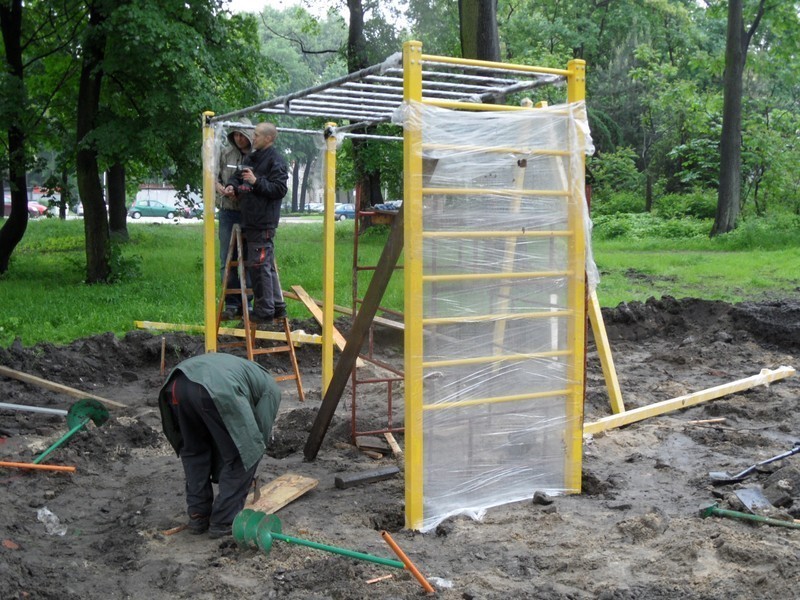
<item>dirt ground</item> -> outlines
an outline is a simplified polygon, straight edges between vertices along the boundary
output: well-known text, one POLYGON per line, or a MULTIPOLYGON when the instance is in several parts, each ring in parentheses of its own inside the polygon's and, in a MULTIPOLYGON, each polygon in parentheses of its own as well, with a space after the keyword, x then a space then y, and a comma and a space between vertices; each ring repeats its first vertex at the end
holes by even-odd
MULTIPOLYGON (((482 522, 453 517, 425 535, 403 530, 403 476, 346 489, 335 488, 335 476, 398 464, 396 457, 370 458, 349 443, 349 389, 345 394, 316 461, 303 461, 303 447, 320 402, 320 348, 305 346, 298 353, 308 399, 301 405, 293 382, 283 382, 285 392, 273 443, 258 470, 263 482, 290 471, 319 479, 318 487, 279 511, 284 533, 387 558, 396 558, 379 534, 386 528, 445 599, 539 598, 544 599, 786 599, 800 597, 800 530, 729 518, 700 518, 699 507, 716 500, 722 508, 741 510, 733 491, 745 487, 760 489, 776 506, 774 518, 800 518, 800 455, 765 465, 740 484, 712 486, 709 471, 736 472, 792 448, 800 438, 800 375, 584 439, 583 494, 553 498, 550 504, 527 501, 490 509, 482 522)), ((407 572, 276 541, 270 553, 238 548, 233 541, 161 532, 185 522, 182 468, 161 432, 155 397, 160 384, 161 336, 137 330, 118 340, 110 334, 83 339, 62 348, 46 344, 26 349, 20 342, 0 351, 0 364, 126 404, 101 427, 89 426, 52 454, 47 462, 78 466, 75 474, 32 472, 0 467, 0 598, 98 598, 170 599, 263 598, 315 599, 418 598, 425 593, 407 572), (66 534, 50 533, 36 515, 44 506, 57 516, 66 534), (374 583, 366 581, 389 573, 393 577, 374 583)), ((741 304, 664 298, 603 311, 627 409, 756 375, 764 368, 798 367, 800 352, 800 301, 741 304)), ((1 460, 30 461, 67 431, 63 416, 2 410, 0 414, 1 460)), ((0 376, 3 402, 67 409, 76 399, 0 376)), ((586 422, 611 414, 597 353, 590 343, 587 369, 586 422)), ((374 389, 358 397, 359 426, 386 426, 385 389, 374 389)), ((167 367, 204 350, 201 337, 167 334, 167 367)), ((398 335, 385 332, 377 337, 377 352, 393 362, 402 357, 398 335)), ((282 354, 264 363, 275 372, 288 369, 282 354)), ((294 324, 310 333, 312 322, 294 324)), ((402 390, 396 391, 395 402, 402 405, 402 390)))

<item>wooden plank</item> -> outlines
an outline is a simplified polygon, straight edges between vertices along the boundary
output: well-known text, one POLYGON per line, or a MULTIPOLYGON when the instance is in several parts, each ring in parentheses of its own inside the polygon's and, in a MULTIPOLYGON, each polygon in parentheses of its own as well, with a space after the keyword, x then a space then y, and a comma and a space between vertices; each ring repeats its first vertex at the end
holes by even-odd
POLYGON ((601 310, 596 292, 592 291, 588 299, 587 308, 595 342, 604 376, 613 415, 625 412, 621 391, 601 310))
POLYGON ((388 479, 393 477, 399 473, 399 468, 395 466, 391 466, 380 469, 356 473, 347 474, 335 477, 335 487, 341 489, 346 489, 364 483, 371 483, 388 479))
POLYGON ((0 366, 0 375, 10 378, 15 379, 47 389, 81 399, 86 398, 93 399, 110 406, 118 408, 126 408, 125 404, 104 398, 90 393, 53 382, 28 374, 2 366, 0 366))
POLYGON ((336 365, 328 387, 304 448, 305 459, 311 461, 316 458, 341 397, 349 380, 353 368, 378 309, 379 303, 387 287, 404 245, 404 219, 402 206, 393 224, 366 293, 361 309, 357 314, 346 345, 336 365))
POLYGON ((258 500, 254 501, 250 499, 244 507, 269 514, 273 514, 296 499, 318 486, 318 480, 293 473, 287 473, 260 487, 258 500))
MULTIPOLYGON (((316 303, 304 289, 298 285, 293 285, 292 289, 298 300, 302 302, 308 309, 321 326, 323 324, 323 315, 322 311, 316 303)), ((346 344, 346 340, 334 325, 332 331, 334 342, 340 351, 344 350, 346 344)), ((357 359, 356 365, 359 367, 363 366, 363 360, 357 359)))
POLYGON ((395 457, 402 457, 403 451, 399 445, 391 432, 385 432, 384 436, 392 451, 395 457))

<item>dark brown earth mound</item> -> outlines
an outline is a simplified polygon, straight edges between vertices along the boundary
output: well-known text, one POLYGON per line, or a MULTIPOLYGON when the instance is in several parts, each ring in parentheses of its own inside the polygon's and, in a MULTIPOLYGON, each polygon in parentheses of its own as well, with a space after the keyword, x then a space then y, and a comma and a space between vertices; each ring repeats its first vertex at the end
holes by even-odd
MULTIPOLYGON (((286 534, 394 559, 378 532, 386 528, 447 599, 563 598, 650 599, 800 598, 800 530, 727 518, 700 518, 699 508, 707 502, 742 511, 736 490, 757 489, 775 505, 773 517, 800 519, 800 455, 761 466, 740 484, 712 485, 710 471, 736 472, 792 448, 799 439, 800 378, 794 377, 585 438, 583 495, 518 503, 492 509, 481 523, 453 517, 425 536, 403 530, 403 476, 347 489, 335 488, 334 476, 398 464, 391 455, 373 460, 350 444, 350 389, 346 390, 316 462, 303 462, 302 450, 321 401, 319 348, 304 346, 297 351, 308 398, 302 405, 292 382, 285 382, 283 403, 270 448, 258 471, 263 482, 289 471, 320 479, 318 487, 278 512, 286 534)), ((75 474, 32 472, 0 468, 0 598, 91 598, 281 598, 302 599, 418 598, 423 589, 405 572, 276 541, 269 555, 186 533, 165 536, 162 531, 185 522, 182 467, 162 436, 155 398, 164 376, 160 373, 162 336, 138 331, 119 339, 110 334, 79 340, 67 346, 13 344, 0 352, 1 365, 124 403, 102 427, 89 426, 52 454, 52 463, 77 466, 75 474), (60 520, 57 525, 44 523, 45 508, 60 520), (393 578, 370 584, 366 581, 391 572, 393 578)), ((661 298, 603 311, 626 408, 642 406, 755 375, 765 368, 796 365, 800 349, 800 301, 731 304, 690 299, 661 298)), ((0 414, 0 459, 29 462, 67 431, 62 416, 3 410, 0 414)), ((0 378, 4 402, 67 409, 76 399, 11 379, 0 378)), ((590 343, 587 365, 586 422, 610 415, 609 400, 595 347, 590 343)), ((167 369, 204 349, 202 337, 172 333, 164 335, 167 369)), ((385 390, 359 390, 358 418, 372 427, 386 422, 385 390)), ((401 336, 379 330, 375 350, 389 362, 402 361, 401 336)), ((281 354, 263 362, 273 373, 290 368, 281 354)), ((293 327, 318 333, 311 321, 293 327)))

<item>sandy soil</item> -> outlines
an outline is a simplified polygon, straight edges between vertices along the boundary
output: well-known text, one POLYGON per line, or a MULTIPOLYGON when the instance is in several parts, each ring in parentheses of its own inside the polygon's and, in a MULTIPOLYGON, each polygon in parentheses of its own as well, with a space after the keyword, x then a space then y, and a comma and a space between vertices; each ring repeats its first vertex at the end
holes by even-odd
MULTIPOLYGON (((741 484, 713 487, 707 473, 724 470, 734 473, 791 448, 798 439, 800 376, 584 439, 584 494, 557 498, 549 505, 526 501, 489 510, 483 522, 454 517, 426 535, 403 530, 403 477, 346 489, 334 487, 335 475, 395 465, 395 457, 370 458, 349 444, 349 390, 344 396, 316 462, 303 462, 302 450, 321 399, 319 349, 304 347, 298 354, 309 398, 301 405, 293 383, 288 381, 273 443, 258 472, 263 482, 289 471, 320 479, 319 487, 279 511, 284 533, 394 559, 378 532, 385 528, 439 589, 438 596, 447 599, 563 598, 646 599, 800 598, 800 530, 726 518, 699 518, 699 507, 715 500, 724 508, 741 509, 733 492, 740 487, 758 487, 775 505, 778 518, 800 518, 800 455, 763 466, 741 484), (712 424, 691 421, 725 418, 712 424)), ((0 469, 0 598, 89 598, 279 598, 306 599, 417 598, 423 589, 405 572, 276 541, 269 554, 182 532, 167 536, 160 532, 185 522, 182 467, 162 436, 155 400, 160 383, 161 336, 134 331, 119 341, 109 334, 80 340, 66 347, 13 345, 0 351, 2 365, 125 403, 102 427, 90 426, 56 451, 48 462, 77 465, 74 475, 0 469), (46 506, 67 529, 64 536, 49 533, 36 514, 46 506), (393 578, 370 584, 366 580, 391 573, 393 578)), ((797 367, 800 354, 800 305, 797 301, 739 305, 667 298, 603 311, 628 409, 757 374, 762 368, 797 367)), ((62 416, 0 411, 0 447, 3 460, 29 461, 67 431, 62 416)), ((1 377, 2 401, 66 409, 76 399, 1 377)), ((610 414, 609 402, 594 346, 589 347, 586 421, 610 414)), ((203 350, 202 339, 181 334, 166 335, 168 367, 203 350)), ((359 417, 366 425, 385 426, 385 393, 377 390, 359 398, 359 417)), ((397 336, 386 334, 378 338, 378 349, 395 361, 400 357, 397 336)), ((275 371, 288 369, 281 355, 266 364, 275 371)), ((296 325, 311 331, 311 322, 296 325)))

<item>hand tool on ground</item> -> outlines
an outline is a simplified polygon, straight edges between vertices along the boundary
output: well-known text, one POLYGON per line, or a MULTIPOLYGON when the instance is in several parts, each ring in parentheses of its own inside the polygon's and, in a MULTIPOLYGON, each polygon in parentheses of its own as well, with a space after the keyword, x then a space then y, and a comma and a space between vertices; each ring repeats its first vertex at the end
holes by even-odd
POLYGON ((245 547, 249 545, 258 547, 263 553, 268 554, 270 550, 274 539, 305 546, 357 559, 397 568, 404 569, 405 565, 401 562, 311 541, 296 537, 283 534, 281 522, 277 516, 249 509, 244 509, 235 517, 232 529, 233 536, 238 545, 245 547))
POLYGON ((427 593, 435 593, 435 589, 430 584, 403 551, 399 547, 388 532, 382 529, 381 534, 383 538, 404 564, 406 569, 412 574, 423 587, 427 593))
POLYGON ((791 528, 800 529, 800 524, 792 521, 788 521, 767 517, 719 508, 717 504, 715 503, 702 507, 700 511, 700 517, 705 518, 711 516, 727 517, 740 519, 754 521, 771 525, 791 528))
POLYGON ((739 473, 732 475, 726 472, 710 472, 709 477, 712 483, 716 485, 720 484, 735 483, 742 481, 754 472, 758 467, 786 458, 795 454, 800 453, 800 442, 796 442, 794 447, 790 450, 778 455, 754 464, 739 473))
POLYGON ((734 493, 737 497, 748 510, 749 511, 758 514, 756 511, 774 509, 775 508, 767 498, 766 498, 761 490, 756 488, 743 488, 734 491, 734 493))
POLYGON ((109 416, 108 410, 97 400, 87 398, 78 401, 72 405, 67 413, 67 424, 70 428, 69 431, 34 460, 32 464, 39 464, 51 453, 91 421, 95 423, 96 426, 100 426, 108 420, 109 416))

